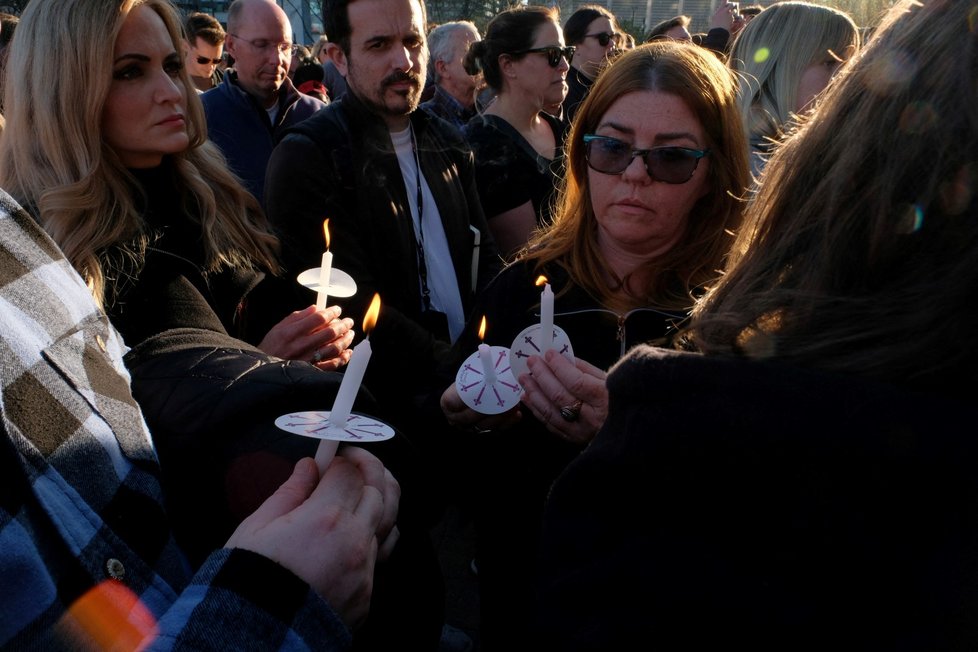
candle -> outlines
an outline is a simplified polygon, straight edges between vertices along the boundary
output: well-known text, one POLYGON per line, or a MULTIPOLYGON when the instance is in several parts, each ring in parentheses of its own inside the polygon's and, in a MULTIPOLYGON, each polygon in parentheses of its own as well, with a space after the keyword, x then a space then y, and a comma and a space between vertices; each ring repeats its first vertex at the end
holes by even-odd
POLYGON ((322 439, 319 444, 314 459, 321 475, 324 473, 334 458, 340 441, 334 440, 322 439))
POLYGON ((321 310, 326 307, 328 288, 330 280, 332 263, 332 255, 329 250, 330 240, 328 228, 328 219, 325 219, 323 225, 326 247, 326 251, 322 254, 319 278, 319 289, 317 293, 316 307, 321 310))
MULTIPOLYGON (((478 347, 478 351, 482 366, 485 385, 490 385, 496 382, 495 366, 491 358, 492 353, 490 346, 483 342, 478 347)), ((480 340, 483 340, 486 329, 486 317, 483 315, 480 327, 479 334, 480 340)))
POLYGON ((541 295, 539 349, 540 355, 552 348, 553 332, 554 296, 546 277, 541 276, 536 280, 536 285, 544 285, 541 295))
POLYGON ((343 376, 342 382, 330 413, 329 420, 330 424, 337 427, 344 427, 350 415, 353 403, 359 390, 367 365, 372 354, 372 350, 369 340, 369 332, 376 323, 380 308, 380 295, 375 294, 364 318, 363 329, 367 335, 366 339, 354 348, 351 359, 343 376))

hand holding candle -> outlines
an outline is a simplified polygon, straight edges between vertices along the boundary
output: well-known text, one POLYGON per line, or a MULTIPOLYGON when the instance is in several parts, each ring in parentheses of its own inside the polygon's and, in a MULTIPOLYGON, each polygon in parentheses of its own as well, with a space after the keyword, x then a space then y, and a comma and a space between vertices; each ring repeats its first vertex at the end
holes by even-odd
POLYGON ((548 350, 553 349, 570 360, 574 359, 573 351, 568 335, 559 327, 554 324, 555 297, 547 278, 541 275, 535 281, 536 286, 544 286, 541 294, 539 323, 531 324, 522 330, 514 339, 510 348, 510 360, 514 377, 518 379, 530 371, 526 362, 533 355, 544 356, 548 350))
POLYGON ((332 255, 329 250, 330 242, 330 237, 328 227, 329 218, 323 221, 323 228, 326 246, 326 250, 322 256, 319 277, 319 289, 317 293, 316 308, 322 311, 326 306, 327 298, 332 266, 332 255))
MULTIPOLYGON (((509 351, 504 347, 490 346, 482 341, 475 353, 469 356, 457 372, 455 389, 464 404, 476 412, 489 415, 502 413, 514 407, 519 401, 522 394, 522 389, 511 373, 509 362, 509 351)), ((480 340, 484 339, 487 326, 486 319, 483 315, 479 332, 480 340)))
POLYGON ((380 309, 380 296, 376 293, 364 318, 363 329, 367 335, 366 339, 353 349, 352 357, 343 376, 342 382, 330 413, 329 420, 330 424, 336 427, 344 427, 349 419, 354 400, 359 390, 368 363, 372 352, 369 340, 369 333, 376 324, 380 309))
POLYGON ((368 337, 353 350, 353 355, 343 378, 331 411, 327 413, 318 411, 289 413, 275 420, 276 426, 289 432, 322 440, 315 455, 315 462, 322 475, 335 457, 339 441, 361 443, 388 439, 394 436, 393 428, 384 423, 365 415, 351 415, 351 410, 371 355, 369 332, 376 324, 380 308, 380 297, 375 294, 363 321, 363 328, 368 337))

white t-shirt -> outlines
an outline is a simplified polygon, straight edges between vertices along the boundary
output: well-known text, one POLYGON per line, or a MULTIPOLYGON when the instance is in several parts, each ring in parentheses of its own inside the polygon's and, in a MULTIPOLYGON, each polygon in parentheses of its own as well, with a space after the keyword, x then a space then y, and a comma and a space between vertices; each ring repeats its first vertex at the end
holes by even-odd
MULTIPOLYGON (((423 173, 420 176, 423 213, 423 241, 420 236, 417 195, 418 167, 412 143, 411 126, 401 132, 390 132, 407 192, 407 196, 414 224, 415 238, 423 242, 432 309, 445 313, 447 317, 450 336, 453 344, 464 327, 464 317, 461 298, 448 244, 437 205, 423 173)), ((421 287, 420 276, 418 282, 421 287)))

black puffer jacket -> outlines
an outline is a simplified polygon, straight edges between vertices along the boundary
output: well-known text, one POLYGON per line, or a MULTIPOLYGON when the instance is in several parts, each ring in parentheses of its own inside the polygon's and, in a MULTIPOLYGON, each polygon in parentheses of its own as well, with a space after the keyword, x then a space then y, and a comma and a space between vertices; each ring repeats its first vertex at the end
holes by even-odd
MULTIPOLYGON (((150 337, 131 350, 125 359, 132 375, 133 394, 141 406, 157 448, 168 509, 177 539, 195 565, 211 550, 222 547, 241 520, 261 504, 286 479, 300 457, 313 456, 319 441, 288 433, 273 425, 277 417, 294 411, 330 410, 342 378, 340 373, 325 372, 308 363, 280 360, 214 329, 177 328, 150 337)), ((400 432, 388 441, 365 444, 364 448, 380 458, 401 484, 401 499, 398 515, 400 537, 391 557, 377 567, 369 619, 356 633, 353 651, 393 649, 397 641, 409 640, 411 649, 436 650, 444 618, 444 590, 441 573, 428 532, 439 512, 421 460, 412 443, 400 432)), ((353 406, 353 411, 377 416, 380 412, 371 395, 362 387, 353 406)))
MULTIPOLYGON (((169 503, 176 518, 175 529, 193 559, 224 543, 234 528, 288 477, 299 458, 314 455, 318 441, 283 431, 274 426, 275 418, 293 411, 330 410, 343 375, 322 371, 307 363, 279 360, 222 333, 203 329, 183 328, 165 331, 144 341, 126 355, 135 397, 142 408, 158 451, 169 503)), ((402 458, 410 456, 410 445, 399 435, 392 440, 365 446, 372 452, 395 466, 391 471, 410 472, 402 458)), ((378 410, 370 394, 362 388, 353 410, 374 415, 378 410)))

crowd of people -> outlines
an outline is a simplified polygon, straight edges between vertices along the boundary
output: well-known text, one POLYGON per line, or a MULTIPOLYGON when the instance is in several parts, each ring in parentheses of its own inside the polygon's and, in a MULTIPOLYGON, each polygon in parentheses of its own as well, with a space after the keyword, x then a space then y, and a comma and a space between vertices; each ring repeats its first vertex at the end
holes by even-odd
MULTIPOLYGON (((520 5, 500 12, 481 31, 469 20, 431 25, 423 0, 323 0, 323 36, 309 48, 295 42, 288 16, 274 0, 234 0, 224 25, 205 13, 182 14, 167 0, 35 0, 0 24, 4 81, 0 138, 0 543, 0 649, 25 649, 608 650, 644 646, 672 649, 973 649, 978 643, 977 482, 969 426, 977 401, 974 293, 978 286, 978 2, 899 0, 873 29, 861 29, 846 12, 797 0, 745 7, 722 1, 702 33, 679 15, 634 38, 606 6, 584 5, 565 18, 553 7, 520 5), (431 535, 449 508, 460 508, 474 523, 480 619, 474 641, 449 627, 445 582, 431 535), (360 375, 352 409, 392 430, 389 440, 355 444, 297 436, 275 424, 284 414, 325 414, 360 375), (497 411, 467 401, 455 373, 480 349, 505 351, 492 372, 513 373, 520 400, 497 411), (296 276, 327 263, 356 287, 322 300, 296 276), (359 323, 377 296, 380 313, 359 323)), ((480 377, 488 393, 495 384, 485 356, 480 377)))

